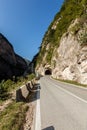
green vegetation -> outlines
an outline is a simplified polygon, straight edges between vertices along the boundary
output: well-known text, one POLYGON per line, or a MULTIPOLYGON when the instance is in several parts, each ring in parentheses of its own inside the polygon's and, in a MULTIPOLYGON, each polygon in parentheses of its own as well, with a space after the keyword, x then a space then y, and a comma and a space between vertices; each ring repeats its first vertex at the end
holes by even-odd
POLYGON ((0 101, 3 101, 7 99, 11 98, 11 96, 10 92, 15 89, 18 89, 16 88, 24 84, 28 81, 33 79, 35 76, 34 74, 30 74, 32 75, 28 75, 26 78, 20 77, 18 77, 16 82, 9 79, 10 80, 5 81, 3 80, 0 84, 0 101))
POLYGON ((73 84, 79 86, 87 87, 87 85, 82 84, 75 81, 69 80, 55 79, 62 82, 70 83, 68 84, 73 84))
POLYGON ((4 83, 4 82, 3 80, 0 84, 0 100, 4 99, 4 100, 8 99, 6 98, 10 96, 9 95, 7 92, 7 88, 5 88, 4 83))
POLYGON ((84 14, 79 18, 81 19, 78 19, 78 21, 70 30, 74 36, 75 35, 78 34, 77 40, 80 41, 78 42, 82 44, 80 45, 87 45, 87 14, 86 13, 84 14), (79 31, 80 29, 80 33, 78 33, 79 31))
POLYGON ((18 104, 16 101, 12 100, 11 101, 7 106, 6 104, 6 107, 3 106, 5 100, 10 99, 11 97, 10 92, 17 88, 18 87, 24 84, 28 81, 33 79, 35 76, 34 74, 30 74, 32 75, 28 75, 26 78, 20 77, 18 77, 16 82, 15 82, 11 80, 4 81, 4 79, 0 84, 0 105, 2 105, 3 107, 3 111, 0 112, 0 130, 23 130, 23 125, 25 122, 25 118, 27 110, 28 112, 29 107, 28 105, 22 102, 18 102, 18 104))
POLYGON ((73 35, 76 35, 81 28, 81 27, 80 23, 76 23, 71 29, 70 31, 71 31, 73 35))
POLYGON ((50 48, 47 53, 46 59, 47 63, 51 64, 51 59, 53 52, 53 48, 50 48))
POLYGON ((87 28, 85 28, 85 29, 80 36, 79 42, 80 40, 81 45, 87 45, 87 28))
MULTIPOLYGON (((47 54, 47 56, 45 60, 47 60, 44 62, 51 63, 52 54, 54 50, 54 49, 58 47, 60 43, 60 40, 62 36, 66 31, 67 33, 67 30, 71 23, 77 18, 82 18, 82 20, 84 23, 84 20, 87 20, 87 0, 65 0, 61 9, 59 13, 57 13, 53 21, 48 28, 47 32, 46 32, 42 41, 42 42, 39 53, 37 56, 36 61, 37 63, 35 64, 39 64, 42 63, 43 57, 45 54, 46 52, 47 54), (48 44, 50 44, 49 49, 49 50, 47 53, 46 48, 48 44), (57 28, 53 28, 54 24, 56 27, 57 28), (83 18, 81 17, 85 17, 83 18)), ((82 22, 79 23, 81 24, 74 25, 76 26, 72 28, 73 33, 75 36, 77 32, 78 32, 82 25, 82 22)), ((84 42, 82 43, 86 42, 86 38, 87 34, 84 34, 82 38, 81 36, 81 40, 84 42)))
POLYGON ((25 115, 29 107, 23 103, 22 102, 18 103, 14 102, 8 106, 5 110, 0 113, 0 130, 22 130, 23 129, 23 125, 25 121, 25 115))

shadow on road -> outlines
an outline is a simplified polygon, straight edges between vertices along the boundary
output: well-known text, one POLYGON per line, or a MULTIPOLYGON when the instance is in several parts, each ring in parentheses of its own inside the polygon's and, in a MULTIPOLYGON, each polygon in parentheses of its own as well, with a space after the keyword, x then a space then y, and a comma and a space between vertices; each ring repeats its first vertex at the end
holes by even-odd
POLYGON ((40 90, 39 90, 35 92, 30 94, 28 98, 29 99, 28 102, 33 102, 39 99, 40 99, 40 90))
POLYGON ((56 129, 52 126, 48 127, 41 130, 54 130, 56 129))

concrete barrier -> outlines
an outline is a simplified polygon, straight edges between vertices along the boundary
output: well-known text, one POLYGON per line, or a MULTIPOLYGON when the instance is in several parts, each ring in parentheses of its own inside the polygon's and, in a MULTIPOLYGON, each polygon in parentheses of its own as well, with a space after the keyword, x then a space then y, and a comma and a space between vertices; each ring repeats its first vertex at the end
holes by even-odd
POLYGON ((27 98, 29 98, 29 94, 32 93, 36 92, 38 88, 38 86, 40 90, 40 86, 37 80, 33 79, 34 80, 30 81, 29 82, 18 89, 16 91, 16 100, 17 102, 22 101, 26 102, 26 101, 30 100, 27 98))
MULTIPOLYGON (((17 102, 22 101, 26 101, 30 93, 30 92, 27 85, 23 85, 23 86, 16 90, 16 100, 17 102)), ((28 85, 30 85, 29 82, 28 85)))

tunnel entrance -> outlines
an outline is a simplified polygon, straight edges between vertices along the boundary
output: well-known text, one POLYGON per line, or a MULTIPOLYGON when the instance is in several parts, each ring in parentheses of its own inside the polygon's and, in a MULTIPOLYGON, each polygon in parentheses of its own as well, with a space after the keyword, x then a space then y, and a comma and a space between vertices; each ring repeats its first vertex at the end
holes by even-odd
POLYGON ((52 70, 51 69, 47 69, 46 71, 45 69, 45 75, 51 75, 52 74, 52 70))

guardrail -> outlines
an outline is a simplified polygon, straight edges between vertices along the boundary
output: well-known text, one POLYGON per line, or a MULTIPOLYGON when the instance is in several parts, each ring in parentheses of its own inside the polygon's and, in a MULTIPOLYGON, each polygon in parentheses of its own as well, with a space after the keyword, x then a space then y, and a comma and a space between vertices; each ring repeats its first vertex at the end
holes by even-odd
POLYGON ((30 81, 16 90, 16 101, 18 102, 22 101, 26 102, 27 101, 30 94, 36 92, 38 88, 38 85, 40 89, 40 87, 39 83, 35 83, 35 81, 33 80, 31 81, 30 81))

